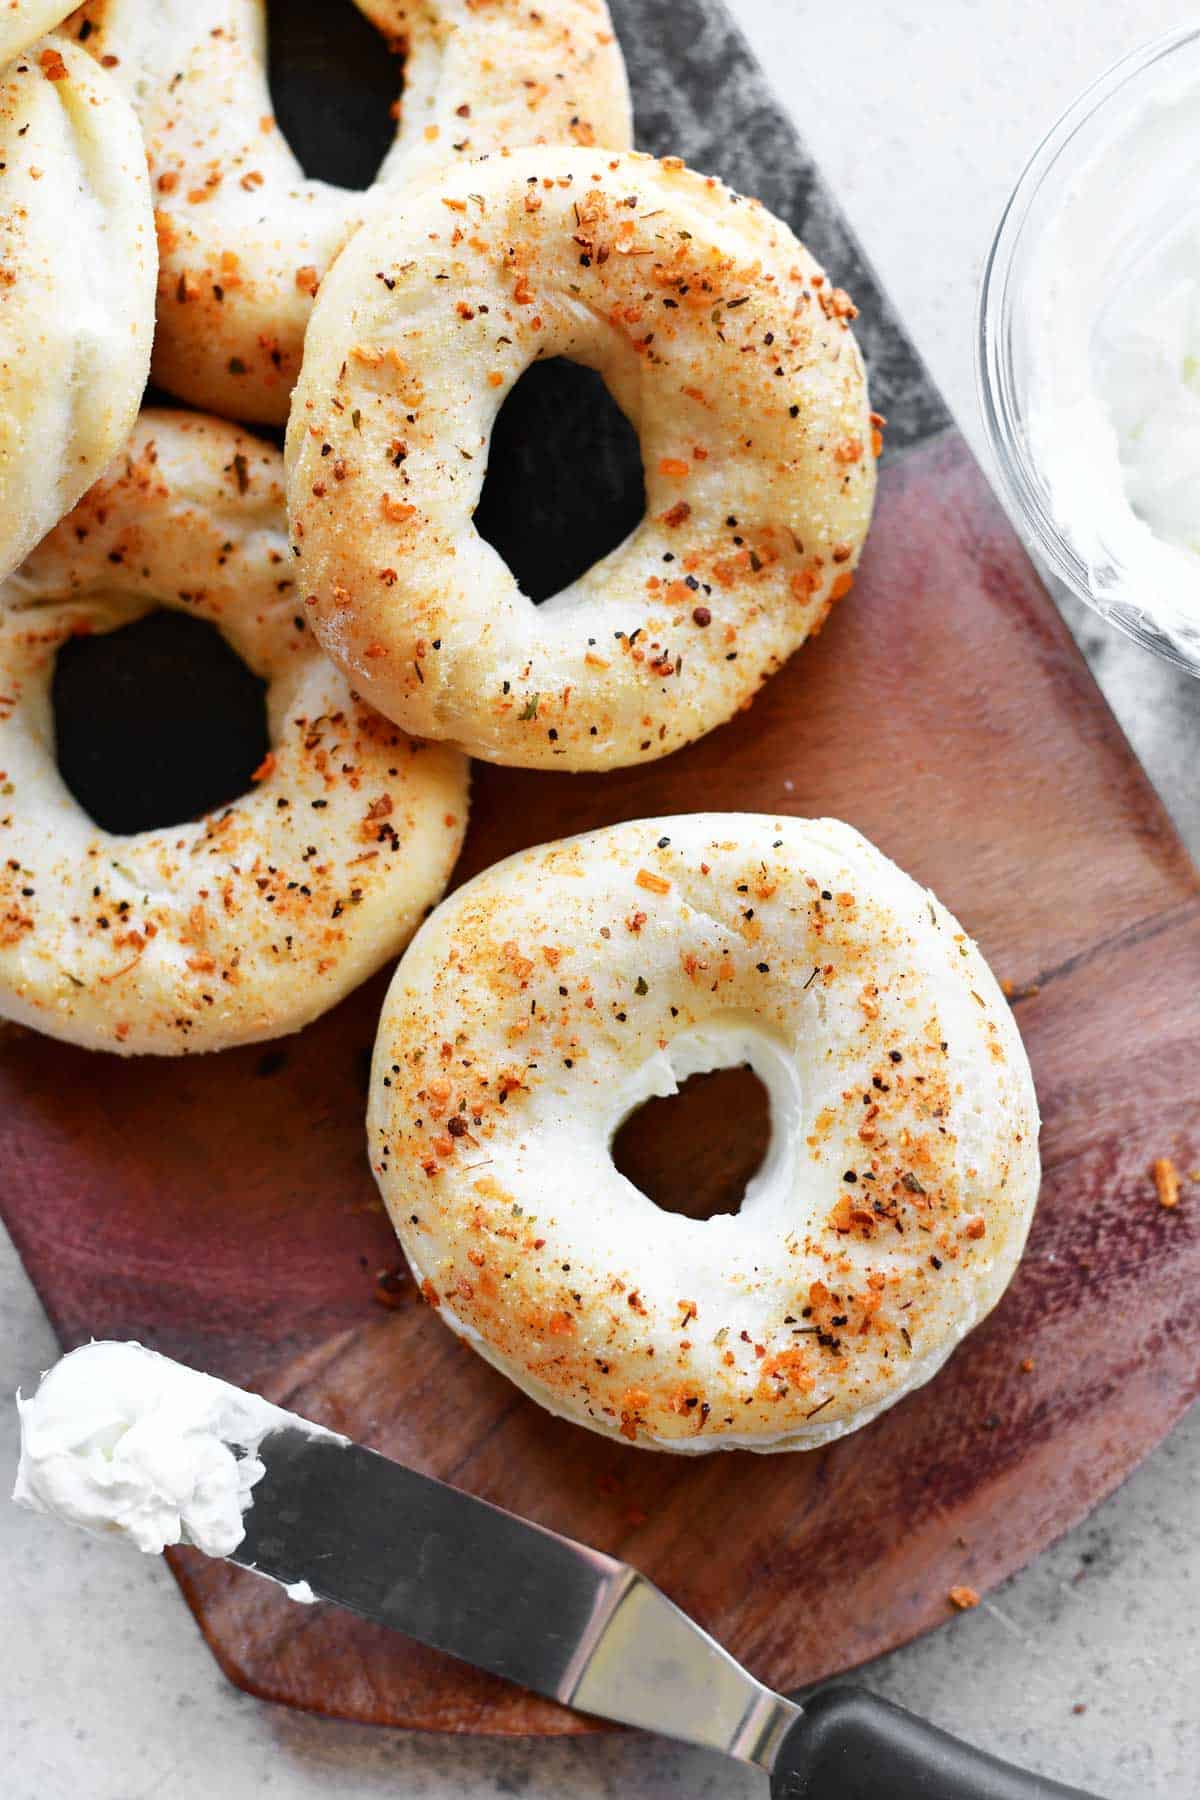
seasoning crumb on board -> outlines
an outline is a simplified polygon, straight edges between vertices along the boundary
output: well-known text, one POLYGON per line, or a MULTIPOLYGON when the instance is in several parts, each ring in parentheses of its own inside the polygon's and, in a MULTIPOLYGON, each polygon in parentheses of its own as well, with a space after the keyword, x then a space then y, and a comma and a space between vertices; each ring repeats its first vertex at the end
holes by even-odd
POLYGON ((397 1310, 414 1293, 411 1277, 406 1267, 400 1266, 393 1269, 377 1270, 374 1289, 374 1298, 376 1302, 389 1310, 397 1310))
POLYGON ((959 1585, 949 1589, 948 1598, 951 1605, 959 1611, 965 1611, 977 1607, 980 1602, 980 1596, 974 1588, 966 1585, 959 1585))
POLYGON ((1180 1198, 1180 1180, 1179 1173, 1173 1161, 1166 1157, 1158 1157, 1152 1164, 1152 1173, 1159 1203, 1165 1209, 1173 1209, 1178 1206, 1180 1198))

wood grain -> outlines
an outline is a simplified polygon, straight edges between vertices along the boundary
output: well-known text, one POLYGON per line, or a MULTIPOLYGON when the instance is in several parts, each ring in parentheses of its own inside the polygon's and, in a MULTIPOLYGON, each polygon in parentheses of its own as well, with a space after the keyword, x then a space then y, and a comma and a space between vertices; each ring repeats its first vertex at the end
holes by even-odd
MULTIPOLYGON (((1147 1170, 1155 1155, 1200 1165, 1200 888, 1180 843, 957 433, 885 460, 879 514, 859 586, 824 631, 735 723, 656 767, 596 779, 480 770, 462 877, 525 843, 619 819, 697 807, 843 815, 941 894, 1010 982, 1042 1097, 1045 1186, 1027 1257, 1002 1305, 933 1383, 862 1433, 811 1456, 675 1459, 611 1443, 547 1417, 455 1340, 401 1279, 377 1284, 400 1261, 366 1168, 362 1132, 364 1071, 383 986, 376 981, 295 1041, 186 1063, 128 1063, 74 1051, 13 1029, 0 1033, 0 1206, 63 1341, 129 1335, 248 1384, 422 1469, 636 1562, 773 1686, 794 1689, 876 1654, 947 1617, 949 1587, 995 1583, 1093 1506, 1162 1435, 1196 1392, 1200 1362, 1200 1188, 1188 1186, 1176 1213, 1158 1206, 1147 1170)), ((174 1559, 181 1586, 224 1669, 251 1692, 342 1717, 444 1730, 564 1732, 587 1722, 333 1609, 300 1609, 256 1577, 184 1552, 174 1559)), ((746 1154, 747 1108, 728 1107, 728 1156, 746 1154)))

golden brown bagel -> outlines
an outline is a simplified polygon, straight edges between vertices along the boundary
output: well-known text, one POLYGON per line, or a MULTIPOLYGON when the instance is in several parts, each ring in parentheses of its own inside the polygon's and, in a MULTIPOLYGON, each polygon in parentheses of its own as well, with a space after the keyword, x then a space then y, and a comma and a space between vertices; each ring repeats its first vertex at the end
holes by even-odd
POLYGON ((699 814, 630 823, 521 853, 480 875, 443 903, 418 933, 392 981, 376 1045, 368 1123, 371 1164, 419 1285, 442 1319, 544 1406, 586 1427, 648 1447, 683 1452, 808 1448, 859 1427, 929 1378, 1002 1294, 1023 1248, 1038 1190, 1037 1103, 1013 1015, 976 947, 936 899, 843 823, 741 814, 699 814), (613 1166, 610 1140, 627 1114, 697 1071, 751 1062, 771 1095, 772 1144, 737 1213, 699 1221, 659 1209, 613 1166))
POLYGON ((713 729, 746 704, 850 587, 873 505, 876 439, 849 302, 778 219, 679 162, 599 150, 528 149, 441 171, 361 230, 328 277, 314 313, 287 439, 289 507, 300 578, 319 639, 365 695, 397 722, 494 762, 572 770, 648 762, 713 729), (632 535, 567 588, 535 608, 474 524, 497 410, 532 361, 559 355, 598 369, 641 438, 647 513, 632 535))
POLYGON ((299 613, 283 526, 282 465, 278 450, 220 421, 189 413, 147 412, 122 457, 0 591, 0 765, 5 771, 0 811, 0 1014, 74 1043, 126 1053, 183 1054, 290 1034, 326 1010, 397 952, 444 888, 461 842, 467 811, 467 770, 459 754, 410 739, 357 698, 320 652, 299 613), (73 633, 113 630, 158 606, 174 607, 211 622, 265 682, 271 749, 248 794, 198 821, 116 837, 98 828, 65 788, 54 759, 49 687, 56 651, 73 633))
POLYGON ((109 59, 142 118, 154 178, 161 257, 154 373, 158 383, 186 400, 231 417, 276 424, 285 422, 314 294, 338 250, 375 201, 391 206, 411 181, 436 161, 465 159, 502 145, 562 141, 631 141, 630 105, 623 63, 604 0, 355 0, 389 45, 404 49, 404 86, 396 137, 371 187, 363 194, 307 178, 275 121, 266 75, 266 0, 89 0, 72 23, 96 57, 109 59))
POLYGON ((148 372, 154 317, 155 241, 144 149, 135 116, 111 80, 80 48, 57 38, 35 44, 0 72, 0 580, 73 505, 129 437, 148 372))

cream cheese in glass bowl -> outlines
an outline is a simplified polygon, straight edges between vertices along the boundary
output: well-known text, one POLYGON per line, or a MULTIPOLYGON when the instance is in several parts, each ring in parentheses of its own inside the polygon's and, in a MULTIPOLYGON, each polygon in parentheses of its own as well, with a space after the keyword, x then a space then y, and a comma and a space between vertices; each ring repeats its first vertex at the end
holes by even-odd
POLYGON ((979 318, 979 371, 984 416, 1006 496, 1034 551, 1084 601, 1145 645, 1200 674, 1200 28, 1189 26, 1132 53, 1087 90, 1054 127, 1028 165, 1003 216, 984 275, 979 318))

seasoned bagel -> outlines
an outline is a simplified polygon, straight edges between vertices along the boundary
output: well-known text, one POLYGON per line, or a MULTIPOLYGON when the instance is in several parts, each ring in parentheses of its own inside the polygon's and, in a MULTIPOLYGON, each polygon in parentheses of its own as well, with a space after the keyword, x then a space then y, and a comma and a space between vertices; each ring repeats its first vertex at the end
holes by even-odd
POLYGON ((283 525, 282 465, 277 450, 217 420, 172 412, 147 412, 120 460, 0 590, 0 983, 0 1015, 82 1045, 132 1054, 208 1051, 294 1032, 333 1004, 398 951, 444 887, 462 839, 467 805, 467 768, 456 753, 410 740, 355 697, 317 648, 298 611, 283 525), (127 837, 100 830, 67 792, 55 764, 50 685, 56 652, 73 633, 110 631, 159 607, 174 607, 212 623, 265 682, 271 748, 248 795, 193 822, 127 837))
POLYGON ((146 380, 154 321, 155 240, 144 149, 136 118, 109 78, 82 50, 55 38, 35 46, 0 71, 0 579, 71 508, 128 438, 146 380))
POLYGON ((307 178, 273 118, 266 68, 266 0, 90 0, 77 17, 91 52, 117 59, 116 71, 142 118, 156 191, 161 259, 153 375, 170 392, 231 417, 276 424, 285 422, 314 294, 330 262, 376 198, 389 204, 420 171, 445 158, 461 160, 504 145, 561 141, 630 143, 632 126, 624 66, 604 0, 376 0, 355 2, 393 48, 404 50, 404 89, 396 138, 370 190, 363 194, 307 178))
POLYGON ((0 0, 0 65, 6 64, 35 41, 58 26, 73 9, 71 0, 0 0))
POLYGON ((938 902, 848 826, 835 821, 699 814, 632 823, 521 853, 482 874, 442 904, 414 939, 386 998, 373 1064, 368 1127, 371 1164, 417 1281, 441 1318, 543 1406, 600 1432, 671 1451, 809 1448, 859 1427, 929 1378, 1003 1292, 1022 1250, 1038 1190, 1037 1107, 1028 1064, 1009 1009, 977 948, 938 902), (771 1098, 772 1143, 738 1213, 697 1221, 659 1209, 615 1169, 609 1146, 620 1123, 651 1095, 669 1094, 690 1073, 750 1062, 771 1098))
POLYGON ((386 219, 365 226, 328 278, 314 314, 288 435, 289 507, 301 579, 320 641, 376 705, 408 729, 452 741, 491 762, 570 769, 616 767, 660 757, 731 717, 817 626, 850 583, 872 510, 876 439, 859 351, 847 323, 854 309, 787 229, 762 208, 672 160, 567 149, 528 150, 440 172, 386 219), (598 370, 640 436, 648 501, 646 517, 622 545, 537 609, 471 521, 485 477, 491 431, 503 398, 533 360, 560 355, 598 370))

